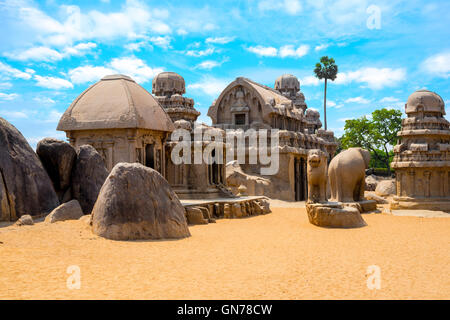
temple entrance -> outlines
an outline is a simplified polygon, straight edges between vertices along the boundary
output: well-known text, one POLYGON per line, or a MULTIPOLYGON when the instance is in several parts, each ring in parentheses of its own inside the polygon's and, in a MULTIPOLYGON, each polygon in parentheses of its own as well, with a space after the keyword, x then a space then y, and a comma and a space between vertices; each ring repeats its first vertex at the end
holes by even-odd
POLYGON ((297 159, 299 158, 294 158, 294 179, 295 197, 295 201, 302 201, 306 200, 306 195, 307 191, 306 190, 307 187, 306 182, 306 163, 304 159, 303 158, 297 159))
POLYGON ((209 165, 210 177, 210 184, 217 184, 220 182, 219 179, 219 166, 216 161, 215 156, 215 150, 212 150, 211 155, 212 158, 214 159, 212 164, 209 165))
POLYGON ((155 165, 154 148, 154 144, 147 144, 145 147, 145 165, 148 167, 155 169, 155 165))

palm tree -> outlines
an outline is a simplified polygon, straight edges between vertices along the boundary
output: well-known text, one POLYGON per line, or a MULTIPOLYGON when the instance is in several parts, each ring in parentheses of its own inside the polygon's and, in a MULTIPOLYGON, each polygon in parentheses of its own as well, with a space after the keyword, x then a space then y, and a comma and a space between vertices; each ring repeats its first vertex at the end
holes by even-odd
POLYGON ((328 58, 328 56, 324 56, 320 59, 320 63, 317 63, 315 68, 314 71, 315 74, 318 79, 325 79, 324 108, 324 124, 325 130, 327 130, 326 109, 326 99, 327 85, 327 81, 329 78, 332 82, 333 81, 335 80, 338 72, 338 67, 335 63, 335 60, 332 58, 328 58))

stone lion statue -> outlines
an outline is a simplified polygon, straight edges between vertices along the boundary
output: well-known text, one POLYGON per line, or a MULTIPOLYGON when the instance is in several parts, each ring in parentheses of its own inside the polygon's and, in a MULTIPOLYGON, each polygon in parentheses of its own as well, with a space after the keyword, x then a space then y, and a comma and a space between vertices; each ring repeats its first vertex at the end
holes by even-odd
POLYGON ((365 169, 368 168, 370 160, 370 152, 361 148, 350 148, 345 150, 334 157, 329 164, 328 175, 330 183, 331 193, 331 201, 342 202, 351 202, 364 200, 365 182, 365 169))
POLYGON ((308 203, 322 203, 327 202, 327 158, 326 154, 322 151, 318 149, 313 149, 308 151, 307 166, 308 194, 308 203))

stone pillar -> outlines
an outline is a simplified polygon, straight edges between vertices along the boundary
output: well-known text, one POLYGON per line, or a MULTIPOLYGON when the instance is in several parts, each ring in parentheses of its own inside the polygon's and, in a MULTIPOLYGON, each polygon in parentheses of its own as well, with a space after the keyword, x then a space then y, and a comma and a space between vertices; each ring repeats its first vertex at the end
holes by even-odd
POLYGON ((397 196, 400 197, 402 196, 402 181, 403 173, 399 171, 396 174, 396 182, 397 196))
POLYGON ((415 171, 411 169, 411 170, 408 171, 409 177, 409 183, 410 187, 409 194, 408 196, 413 197, 415 196, 415 171))
POLYGON ((425 184, 424 187, 424 196, 426 197, 430 197, 430 185, 431 181, 430 176, 431 178, 431 172, 429 171, 424 171, 425 184))

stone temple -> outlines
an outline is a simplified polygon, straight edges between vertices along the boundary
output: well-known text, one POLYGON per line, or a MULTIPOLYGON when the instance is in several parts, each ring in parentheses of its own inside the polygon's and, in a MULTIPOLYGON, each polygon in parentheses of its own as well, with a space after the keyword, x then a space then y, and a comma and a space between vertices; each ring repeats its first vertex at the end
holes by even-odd
MULTIPOLYGON (((153 79, 151 94, 126 75, 107 75, 77 97, 63 115, 56 130, 65 131, 71 145, 77 148, 85 144, 92 145, 102 156, 109 171, 119 162, 137 162, 154 169, 161 173, 181 199, 213 199, 234 197, 229 188, 237 193, 239 186, 249 196, 266 196, 277 199, 296 201, 305 200, 307 196, 306 161, 308 149, 319 149, 324 151, 329 158, 335 153, 337 145, 332 131, 321 130, 320 114, 316 110, 308 109, 298 79, 291 75, 283 75, 276 80, 274 89, 257 83, 245 78, 238 78, 227 86, 210 108, 208 114, 212 119, 212 126, 195 123, 200 113, 194 107, 194 100, 185 96, 185 80, 175 72, 162 72, 153 79), (242 163, 228 168, 243 176, 234 185, 228 177, 228 169, 225 165, 226 154, 229 150, 222 144, 223 153, 219 154, 209 145, 219 137, 226 143, 225 129, 235 130, 240 129, 278 129, 279 170, 275 175, 259 176, 261 163, 251 164, 242 163), (180 139, 171 140, 174 129, 184 129, 190 139, 187 149, 182 149, 181 154, 190 154, 192 163, 173 163, 172 151, 180 152, 180 139), (194 147, 200 147, 204 158, 214 159, 223 156, 222 163, 194 163, 194 147), (196 131, 215 137, 209 141, 196 137, 196 131), (255 188, 251 183, 259 184, 255 188)), ((245 150, 248 154, 248 144, 245 150)))
MULTIPOLYGON (((112 75, 106 76, 83 92, 80 96, 76 98, 60 119, 57 130, 65 131, 71 145, 77 148, 85 144, 92 145, 102 156, 108 169, 111 170, 119 162, 137 162, 154 169, 161 173, 181 199, 207 199, 233 196, 224 185, 225 173, 223 164, 181 164, 173 164, 170 151, 179 143, 171 140, 170 134, 176 129, 186 129, 191 132, 192 137, 191 150, 194 146, 193 130, 195 121, 200 113, 194 109, 194 100, 183 96, 185 89, 185 80, 179 75, 172 72, 163 72, 155 77, 152 84, 154 96, 126 75, 112 75)), ((198 128, 203 132, 213 130, 215 134, 222 135, 222 130, 199 124, 198 128)), ((198 141, 204 150, 208 142, 198 141)))
POLYGON ((165 171, 164 145, 170 133, 174 130, 174 126, 169 116, 152 95, 128 76, 120 75, 110 75, 105 77, 87 89, 79 96, 73 102, 60 119, 57 130, 65 131, 71 145, 77 148, 85 144, 92 145, 103 157, 109 171, 119 162, 138 162, 155 169, 161 173, 165 171))
POLYGON ((411 209, 450 210, 450 135, 449 122, 444 118, 445 112, 444 100, 436 93, 425 90, 419 90, 410 95, 405 106, 407 118, 402 120, 402 130, 398 133, 399 142, 394 148, 395 155, 391 166, 395 169, 397 194, 391 203, 391 209, 411 209))
MULTIPOLYGON (((248 158, 241 164, 227 167, 227 183, 235 190, 241 183, 247 187, 248 194, 255 195, 265 195, 271 198, 294 201, 299 201, 307 199, 307 185, 306 168, 307 152, 311 149, 319 149, 325 152, 329 159, 333 156, 338 145, 334 137, 333 132, 320 129, 322 125, 319 119, 320 115, 318 111, 307 108, 304 95, 300 90, 299 80, 293 75, 285 74, 276 79, 274 89, 242 77, 237 78, 227 86, 210 107, 208 113, 212 120, 212 125, 217 128, 224 129, 244 130, 253 129, 279 129, 279 169, 277 174, 269 176, 259 175, 261 164, 249 164, 248 158)), ((246 152, 248 157, 248 144, 246 152)))

